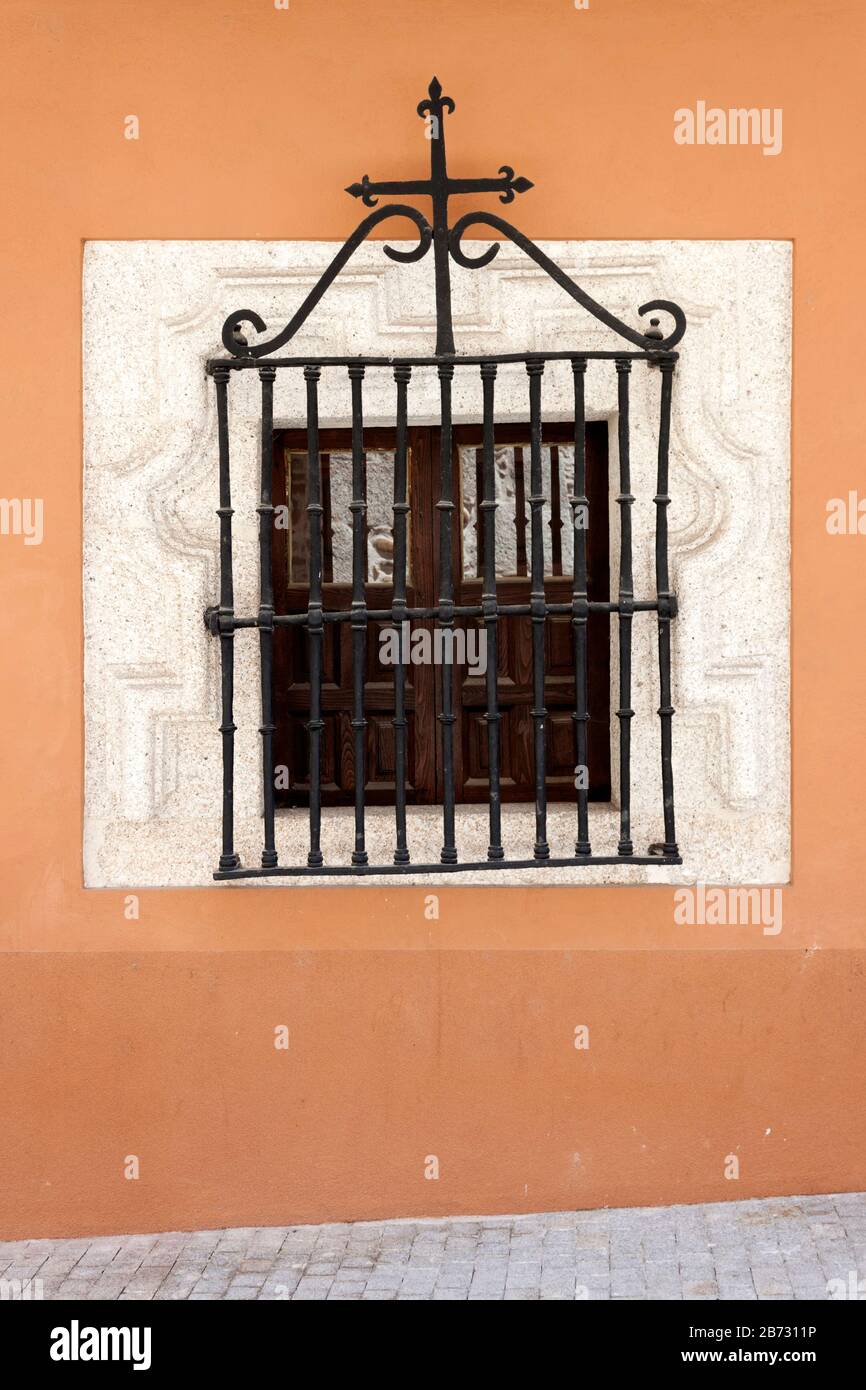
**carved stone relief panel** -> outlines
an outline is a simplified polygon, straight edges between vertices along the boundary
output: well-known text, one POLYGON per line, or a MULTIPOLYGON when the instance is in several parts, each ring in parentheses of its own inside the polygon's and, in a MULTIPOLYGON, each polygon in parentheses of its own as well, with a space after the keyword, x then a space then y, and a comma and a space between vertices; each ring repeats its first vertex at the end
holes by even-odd
MULTIPOLYGON (((218 586, 216 418, 204 361, 220 352, 221 322, 241 303, 257 309, 272 329, 286 322, 333 255, 332 243, 90 242, 84 268, 85 882, 91 886, 209 884, 218 852, 221 781, 217 650, 200 617, 218 586)), ((790 244, 777 242, 554 243, 541 248, 611 311, 637 325, 637 305, 669 294, 690 318, 675 381, 671 455, 671 564, 681 612, 674 626, 674 771, 682 868, 537 870, 509 875, 511 882, 784 882, 789 877, 789 574, 790 244)), ((452 267, 457 352, 496 353, 618 346, 609 331, 586 315, 516 249, 503 246, 495 261, 481 272, 452 267)), ((431 264, 395 265, 369 242, 361 247, 293 343, 298 355, 425 354, 433 343, 431 264)), ((236 609, 244 615, 257 611, 258 382, 254 373, 235 373, 230 388, 236 609)), ((659 838, 660 797, 656 631, 650 614, 634 622, 633 819, 636 847, 659 838)), ((256 862, 261 840, 258 643, 253 632, 236 635, 236 842, 244 862, 256 862)), ((652 596, 658 374, 641 366, 631 376, 636 594, 652 596)), ((610 423, 612 584, 616 575, 616 379, 611 363, 590 363, 586 381, 588 415, 610 423)), ((389 469, 374 467, 369 562, 385 580, 390 567, 389 469)), ((496 381, 498 419, 522 422, 529 411, 525 370, 503 367, 496 381)), ((394 424, 394 382, 388 370, 367 372, 364 415, 369 426, 394 424)), ((304 424, 304 388, 298 372, 277 372, 274 423, 296 429, 304 424)), ((350 419, 346 373, 324 370, 319 390, 322 425, 345 426, 350 419)), ((545 418, 569 420, 571 368, 557 362, 543 374, 545 418)), ((408 391, 411 423, 435 423, 439 403, 435 373, 417 370, 408 391)), ((410 845, 416 858, 439 855, 439 812, 422 807, 410 809, 410 845)), ((454 382, 454 421, 479 421, 482 395, 477 371, 459 369, 454 382)), ((278 816, 277 841, 282 861, 302 854, 307 832, 302 812, 278 816)), ((484 807, 458 808, 460 855, 487 845, 484 807)), ((325 856, 349 860, 352 813, 326 816, 325 856)), ((531 807, 508 807, 504 838, 509 852, 530 843, 531 807)), ((553 853, 569 853, 575 836, 572 808, 552 807, 550 836, 553 853)), ((393 811, 369 812, 371 858, 388 859, 393 811)), ((593 845, 616 844, 616 807, 592 806, 593 845)), ((498 488, 509 499, 509 451, 497 455, 498 488)), ((617 680, 614 618, 612 680, 617 680)))

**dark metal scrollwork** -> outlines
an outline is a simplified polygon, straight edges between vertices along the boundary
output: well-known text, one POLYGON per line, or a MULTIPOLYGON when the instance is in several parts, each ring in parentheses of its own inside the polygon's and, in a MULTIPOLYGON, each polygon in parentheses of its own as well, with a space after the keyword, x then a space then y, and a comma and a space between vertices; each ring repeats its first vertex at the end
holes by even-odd
POLYGON ((356 249, 379 223, 390 217, 406 217, 415 224, 419 235, 418 245, 407 252, 385 245, 385 255, 398 262, 418 262, 433 245, 435 262, 437 357, 452 357, 456 352, 453 336, 449 258, 468 270, 488 266, 498 253, 498 241, 476 255, 468 255, 460 243, 468 228, 481 225, 498 230, 538 264, 570 296, 597 319, 643 351, 669 352, 686 332, 686 316, 679 306, 668 300, 652 300, 638 309, 640 316, 656 310, 672 315, 675 328, 665 339, 657 329, 643 333, 629 326, 593 299, 528 238, 502 217, 481 211, 467 213, 449 228, 448 203, 451 196, 472 193, 497 193, 503 205, 532 188, 532 183, 507 165, 500 166, 498 178, 457 179, 449 176, 446 164, 444 117, 455 110, 455 102, 443 94, 441 85, 434 76, 428 88, 428 97, 417 105, 418 114, 430 120, 431 169, 429 179, 373 182, 367 174, 345 190, 374 210, 352 233, 283 331, 266 342, 249 345, 240 325, 247 323, 261 334, 267 325, 254 310, 237 310, 224 321, 221 340, 229 353, 238 358, 260 358, 281 347, 294 336, 356 249), (381 196, 429 196, 433 207, 432 226, 419 211, 404 203, 377 206, 381 196))
POLYGON ((683 310, 674 302, 665 300, 653 300, 641 306, 637 312, 642 316, 652 311, 668 312, 675 321, 674 331, 666 338, 661 339, 643 334, 631 328, 597 302, 578 285, 534 243, 511 224, 497 215, 483 212, 470 212, 459 219, 449 233, 449 247, 452 258, 464 268, 474 269, 488 265, 499 252, 499 243, 495 242, 476 256, 467 255, 462 248, 461 239, 469 226, 486 225, 499 231, 529 256, 559 285, 574 299, 604 324, 642 349, 654 351, 669 351, 680 341, 686 331, 687 323, 683 310))
POLYGON ((255 310, 242 309, 234 312, 225 320, 222 331, 222 343, 234 357, 258 358, 277 350, 295 335, 341 270, 375 226, 390 217, 404 217, 413 222, 418 229, 419 237, 418 245, 410 250, 403 251, 387 245, 383 249, 391 259, 405 263, 420 260, 428 252, 434 231, 421 212, 407 205, 394 204, 378 209, 362 221, 336 254, 326 270, 283 331, 268 341, 250 346, 240 333, 240 326, 247 322, 258 332, 265 332, 267 325, 255 310))

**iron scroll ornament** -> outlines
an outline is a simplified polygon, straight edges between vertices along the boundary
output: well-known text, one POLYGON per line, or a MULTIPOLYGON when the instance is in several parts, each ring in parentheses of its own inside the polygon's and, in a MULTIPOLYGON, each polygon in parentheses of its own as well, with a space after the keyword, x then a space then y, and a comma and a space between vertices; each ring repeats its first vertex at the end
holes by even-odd
POLYGON ((353 231, 284 329, 270 340, 250 345, 241 327, 247 323, 260 334, 268 327, 257 311, 242 309, 231 313, 222 327, 222 344, 234 358, 258 359, 278 350, 296 334, 352 255, 378 224, 391 217, 406 217, 418 230, 418 245, 405 252, 387 245, 382 249, 393 260, 405 263, 420 261, 433 245, 435 259, 437 343, 437 357, 456 357, 453 333, 449 263, 451 259, 467 270, 489 265, 500 249, 497 241, 475 256, 467 255, 460 242, 470 226, 487 225, 511 240, 591 315, 640 349, 654 353, 670 352, 682 338, 688 325, 684 311, 671 300, 653 300, 638 308, 639 316, 656 310, 672 315, 674 331, 664 338, 655 319, 648 333, 640 333, 600 305, 524 234, 500 216, 480 211, 466 213, 450 228, 448 221, 448 198, 473 192, 498 193, 502 203, 509 203, 533 186, 529 180, 516 176, 509 165, 500 166, 498 178, 451 179, 447 172, 445 142, 445 116, 456 108, 434 76, 428 88, 428 98, 417 105, 418 114, 427 121, 432 161, 429 179, 375 182, 366 175, 345 190, 374 210, 353 231), (432 226, 419 210, 401 202, 377 207, 378 196, 393 194, 431 197, 433 209, 432 226))
POLYGON ((236 357, 259 358, 279 349, 295 335, 357 248, 377 225, 390 217, 406 217, 416 224, 419 234, 419 245, 406 252, 387 245, 383 248, 386 255, 397 262, 408 263, 422 259, 431 245, 433 230, 421 212, 407 205, 396 204, 380 208, 362 221, 340 249, 296 313, 283 330, 271 340, 250 346, 240 332, 240 326, 247 322, 258 332, 266 332, 267 325, 256 311, 243 309, 233 312, 225 321, 222 332, 222 341, 227 350, 236 357))
POLYGON ((487 266, 498 254, 500 243, 496 241, 478 256, 469 256, 462 250, 461 239, 470 226, 481 224, 488 225, 500 231, 529 256, 558 284, 579 303, 598 319, 640 348, 652 351, 669 351, 683 338, 687 325, 685 313, 675 302, 666 300, 653 300, 639 307, 638 314, 642 316, 653 311, 668 312, 675 320, 675 330, 665 339, 645 335, 631 328, 592 298, 534 243, 506 220, 494 214, 482 212, 472 212, 462 216, 450 231, 449 248, 452 258, 464 268, 473 269, 487 266))

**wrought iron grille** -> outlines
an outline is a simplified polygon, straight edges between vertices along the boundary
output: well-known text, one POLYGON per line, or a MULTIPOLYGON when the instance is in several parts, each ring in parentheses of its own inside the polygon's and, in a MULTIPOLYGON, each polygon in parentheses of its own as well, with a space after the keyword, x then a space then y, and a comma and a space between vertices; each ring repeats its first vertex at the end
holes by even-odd
POLYGON ((657 310, 673 316, 674 330, 665 338, 655 317, 644 334, 609 313, 509 222, 491 213, 470 211, 449 227, 449 196, 494 191, 505 204, 533 186, 504 165, 497 178, 453 179, 447 174, 444 123, 454 104, 434 78, 417 112, 427 120, 431 154, 431 176, 425 180, 372 182, 367 175, 346 190, 374 210, 353 232, 286 327, 268 342, 248 343, 244 323, 264 334, 267 325, 254 310, 238 310, 226 319, 221 337, 229 355, 207 362, 216 388, 219 458, 220 599, 205 611, 206 626, 221 644, 222 850, 214 878, 431 873, 606 864, 678 864, 672 767, 671 624, 678 611, 670 586, 667 523, 672 384, 686 318, 678 304, 658 299, 639 307, 640 316, 657 310), (369 863, 365 835, 365 652, 367 623, 388 620, 398 627, 413 620, 432 621, 443 630, 440 732, 444 787, 440 862, 412 863, 407 826, 406 669, 402 655, 394 667, 395 843, 392 863, 369 863), (576 838, 572 857, 553 857, 547 835, 545 668, 545 624, 551 615, 568 615, 573 629, 577 766, 587 763, 587 624, 593 609, 616 614, 618 623, 619 837, 615 852, 596 852, 590 841, 587 789, 576 786, 576 838), (387 245, 384 253, 395 261, 417 261, 434 247, 437 339, 434 355, 409 357, 282 357, 273 355, 294 336, 352 254, 378 224, 395 215, 410 219, 418 229, 418 246, 406 252, 387 245), (564 350, 523 354, 457 355, 453 338, 449 259, 469 269, 488 265, 498 253, 499 242, 472 256, 460 245, 467 229, 487 225, 515 243, 578 303, 634 347, 609 351, 564 350), (309 594, 305 613, 275 613, 272 573, 273 394, 277 370, 303 373, 306 391, 309 594), (494 454, 496 370, 504 363, 525 365, 530 423, 530 596, 527 604, 499 604, 497 597, 494 454), (309 848, 305 863, 279 864, 275 833, 273 656, 275 630, 295 625, 306 631, 309 649, 309 848), (502 844, 500 742, 497 684, 497 623, 504 616, 529 617, 532 631, 532 701, 535 833, 530 855, 508 859, 502 844), (489 844, 485 860, 461 861, 456 836, 454 760, 453 647, 447 637, 460 619, 481 620, 487 639, 486 712, 489 782, 489 844), (587 519, 584 382, 589 360, 611 362, 617 374, 620 544, 618 595, 612 602, 587 599, 587 519), (435 607, 412 607, 407 602, 408 388, 414 371, 436 371, 440 397, 441 479, 437 503, 440 591, 435 607), (322 849, 323 638, 326 624, 351 625, 353 693, 351 718, 354 770, 354 848, 349 865, 324 863, 322 849), (574 469, 569 503, 575 523, 571 603, 547 602, 544 581, 544 506, 542 454, 542 387, 545 364, 569 360, 573 374, 574 469), (345 372, 352 419, 352 594, 350 607, 326 610, 323 600, 323 515, 319 437, 319 383, 323 372, 345 372), (258 370, 261 387, 261 475, 259 519, 260 599, 256 615, 237 615, 234 606, 230 458, 229 389, 233 371, 258 370), (394 380, 396 437, 393 477, 393 595, 389 609, 368 608, 365 597, 364 380, 371 371, 389 371, 394 380), (458 605, 454 598, 452 442, 452 385, 456 371, 474 371, 480 375, 483 409, 482 491, 483 580, 480 604, 458 605), (637 613, 657 614, 663 837, 644 854, 634 852, 631 816, 632 624, 637 613), (234 845, 234 637, 242 629, 257 629, 260 643, 263 834, 261 865, 242 866, 234 845), (630 373, 635 362, 658 368, 659 407, 654 597, 634 595, 629 410, 630 373), (414 207, 399 203, 376 207, 380 195, 421 195, 432 199, 433 225, 414 207))

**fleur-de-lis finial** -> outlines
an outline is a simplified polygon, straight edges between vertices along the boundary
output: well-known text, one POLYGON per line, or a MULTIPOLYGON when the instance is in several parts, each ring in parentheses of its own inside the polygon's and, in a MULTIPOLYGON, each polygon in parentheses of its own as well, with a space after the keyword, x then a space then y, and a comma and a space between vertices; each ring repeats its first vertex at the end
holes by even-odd
POLYGON ((446 110, 452 114, 456 108, 454 101, 448 96, 442 96, 442 87, 435 75, 428 86, 428 98, 423 100, 418 104, 417 111, 420 116, 431 114, 439 116, 446 110))

